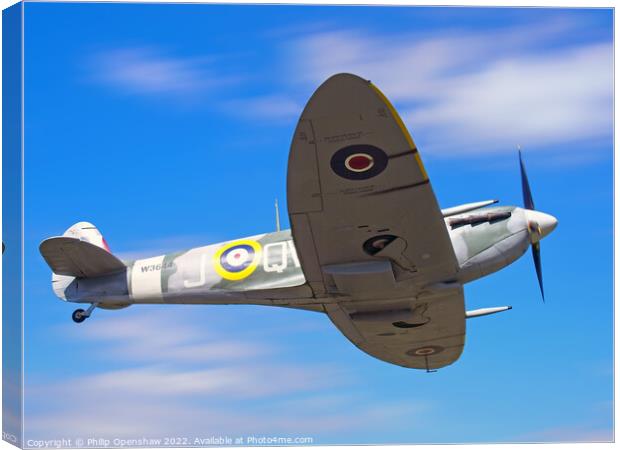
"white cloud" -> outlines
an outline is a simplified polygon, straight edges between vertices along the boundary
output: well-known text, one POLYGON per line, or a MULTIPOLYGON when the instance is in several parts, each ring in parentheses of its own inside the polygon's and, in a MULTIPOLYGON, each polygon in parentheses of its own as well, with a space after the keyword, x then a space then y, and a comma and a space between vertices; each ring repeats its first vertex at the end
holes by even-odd
POLYGON ((211 61, 207 58, 186 58, 167 56, 162 52, 152 48, 123 48, 106 51, 96 54, 91 62, 91 67, 99 81, 121 90, 127 93, 148 96, 174 96, 188 99, 193 95, 215 87, 219 82, 207 67, 211 61))
POLYGON ((272 397, 322 389, 333 385, 330 377, 338 378, 334 370, 327 367, 316 366, 311 368, 293 365, 277 364, 264 365, 250 362, 232 365, 223 365, 207 369, 188 369, 180 366, 174 367, 147 366, 106 371, 99 374, 82 376, 47 385, 44 389, 34 388, 31 394, 38 394, 43 391, 59 398, 66 399, 74 392, 96 392, 102 399, 131 396, 134 400, 155 397, 159 399, 180 399, 184 397, 207 399, 246 400, 263 397, 272 397))
POLYGON ((78 328, 69 326, 63 327, 63 332, 77 339, 90 341, 101 346, 99 356, 115 360, 147 362, 162 361, 169 363, 201 363, 226 360, 233 361, 253 357, 260 357, 272 352, 273 348, 257 342, 250 342, 246 340, 234 340, 215 336, 206 327, 198 328, 195 323, 177 313, 169 313, 136 311, 129 314, 125 312, 99 321, 94 320, 85 327, 78 328))
POLYGON ((258 121, 280 122, 289 121, 300 116, 304 105, 298 102, 291 97, 279 94, 261 96, 243 99, 233 100, 223 103, 223 106, 226 111, 237 116, 258 121))
MULTIPOLYGON (((300 115, 309 92, 334 73, 351 72, 372 80, 395 104, 424 154, 438 155, 513 152, 518 143, 527 149, 546 149, 565 143, 567 159, 576 152, 587 153, 590 147, 610 140, 613 126, 613 51, 611 42, 576 43, 567 39, 579 32, 579 25, 567 20, 556 20, 549 23, 481 31, 446 29, 429 33, 372 34, 365 30, 330 30, 328 24, 274 32, 284 32, 287 37, 281 59, 272 63, 282 78, 269 93, 239 97, 230 87, 250 78, 256 83, 258 74, 231 77, 218 59, 171 56, 154 48, 123 48, 100 53, 94 58, 94 68, 100 81, 129 93, 153 97, 168 97, 185 102, 193 102, 207 94, 213 97, 209 104, 236 117, 275 124, 292 123, 300 115)), ((581 159, 599 160, 599 155, 581 159)))
MULTIPOLYGON (((390 431, 401 429, 403 413, 415 419, 428 410, 416 406, 416 402, 408 401, 408 405, 395 407, 391 404, 373 403, 352 409, 351 404, 339 405, 337 409, 329 408, 306 410, 304 400, 282 408, 271 399, 259 406, 231 401, 197 404, 191 401, 182 402, 178 399, 138 398, 126 392, 115 392, 105 398, 93 389, 81 392, 82 398, 77 391, 65 398, 61 410, 54 409, 27 422, 26 437, 32 439, 45 439, 63 437, 86 439, 90 437, 121 438, 151 438, 175 436, 188 438, 217 436, 244 437, 249 435, 270 436, 309 436, 316 439, 315 443, 321 443, 321 437, 327 435, 343 437, 342 433, 348 432, 352 436, 371 427, 389 435, 390 431), (84 401, 86 396, 90 398, 89 402, 84 401)), ((418 425, 414 422, 406 424, 408 430, 417 429, 418 425)))
MULTIPOLYGON (((371 424, 389 431, 403 425, 402 416, 414 417, 429 407, 422 402, 369 401, 363 393, 355 394, 356 376, 351 370, 335 365, 298 360, 288 361, 284 348, 270 339, 284 334, 281 329, 261 328, 258 333, 246 327, 235 327, 238 317, 234 321, 211 310, 209 314, 188 314, 192 307, 151 309, 146 307, 113 312, 98 311, 84 326, 61 326, 50 337, 59 337, 73 344, 72 356, 81 360, 87 372, 54 380, 31 376, 26 387, 26 436, 31 439, 107 437, 130 438, 172 436, 207 437, 211 435, 245 436, 251 434, 314 436, 321 434, 361 430, 371 424), (348 394, 343 396, 339 389, 346 385, 348 394)), ((297 332, 316 333, 315 314, 294 324, 297 332)))
POLYGON ((612 128, 612 105, 611 101, 612 73, 611 46, 604 44, 579 47, 547 57, 538 56, 507 59, 495 62, 478 73, 451 78, 450 84, 442 87, 430 105, 409 108, 405 116, 410 123, 426 127, 439 138, 438 142, 455 151, 476 151, 508 149, 512 152, 517 143, 538 147, 587 139, 596 139, 610 135, 612 128))
MULTIPOLYGON (((229 395, 231 391, 218 385, 205 390, 198 387, 200 372, 187 377, 163 377, 149 394, 142 388, 132 389, 144 382, 149 383, 155 379, 136 374, 132 386, 117 377, 124 374, 118 373, 116 378, 104 381, 86 377, 77 384, 70 380, 54 388, 47 386, 44 391, 37 389, 30 394, 39 396, 36 404, 45 406, 38 411, 27 415, 26 436, 31 439, 48 439, 52 437, 87 437, 125 438, 174 436, 203 437, 214 435, 245 436, 249 434, 309 436, 314 437, 337 433, 354 433, 372 427, 385 433, 402 428, 404 416, 412 419, 428 412, 429 408, 422 402, 410 400, 395 403, 356 398, 346 402, 328 402, 321 405, 320 400, 329 392, 325 388, 308 383, 305 390, 309 392, 305 398, 280 402, 283 395, 300 394, 294 391, 283 390, 263 396, 256 402, 239 394, 229 395), (180 394, 160 395, 159 390, 170 390, 171 383, 179 383, 180 394), (185 388, 181 383, 189 383, 185 388)), ((261 377, 257 381, 276 390, 281 380, 261 377)), ((406 422, 406 429, 415 429, 417 424, 406 422)), ((249 370, 247 376, 262 375, 249 370)), ((327 378, 332 373, 324 372, 322 377, 327 378)), ((295 374, 283 371, 282 376, 295 374)), ((285 367, 273 367, 282 371, 285 367)))
POLYGON ((514 151, 516 143, 531 148, 610 137, 612 130, 613 51, 611 43, 575 44, 552 49, 540 49, 540 40, 559 41, 571 25, 561 22, 542 27, 532 26, 529 30, 513 29, 483 33, 446 31, 441 35, 425 36, 375 36, 357 31, 342 31, 315 33, 298 39, 290 50, 289 57, 295 59, 294 70, 308 83, 318 84, 334 73, 351 72, 372 80, 394 102, 415 136, 421 136, 424 142, 423 151, 433 153, 472 153, 514 151))

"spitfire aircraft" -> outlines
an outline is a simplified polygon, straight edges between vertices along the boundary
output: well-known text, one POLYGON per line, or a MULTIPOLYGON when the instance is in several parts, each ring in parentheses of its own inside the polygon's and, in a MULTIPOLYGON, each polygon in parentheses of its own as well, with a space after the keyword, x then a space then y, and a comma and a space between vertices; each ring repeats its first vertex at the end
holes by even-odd
POLYGON ((463 285, 502 269, 520 258, 530 245, 544 301, 539 241, 553 231, 558 221, 550 215, 536 211, 520 152, 519 156, 524 206, 494 206, 496 199, 440 209, 417 148, 394 107, 373 83, 351 74, 336 74, 324 82, 309 99, 295 130, 289 155, 287 181, 288 211, 291 229, 252 236, 247 238, 126 262, 113 255, 98 229, 88 222, 78 222, 61 236, 47 239, 40 244, 40 253, 53 271, 52 287, 61 300, 89 305, 87 309, 76 309, 71 318, 80 324, 97 308, 118 309, 137 304, 248 304, 287 307, 324 313, 355 346, 378 359, 402 366, 430 371, 453 363, 463 353, 467 319, 509 310, 510 305, 465 311, 463 285))

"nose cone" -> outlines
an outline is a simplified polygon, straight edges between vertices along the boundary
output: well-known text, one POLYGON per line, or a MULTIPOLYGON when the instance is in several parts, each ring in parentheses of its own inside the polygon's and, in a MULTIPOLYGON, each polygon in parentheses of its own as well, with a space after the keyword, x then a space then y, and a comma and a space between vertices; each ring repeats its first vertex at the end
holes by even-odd
POLYGON ((558 223, 557 219, 551 215, 542 212, 531 210, 526 210, 525 212, 528 223, 529 223, 535 227, 537 226, 540 233, 540 237, 541 239, 545 237, 553 231, 556 227, 558 223))

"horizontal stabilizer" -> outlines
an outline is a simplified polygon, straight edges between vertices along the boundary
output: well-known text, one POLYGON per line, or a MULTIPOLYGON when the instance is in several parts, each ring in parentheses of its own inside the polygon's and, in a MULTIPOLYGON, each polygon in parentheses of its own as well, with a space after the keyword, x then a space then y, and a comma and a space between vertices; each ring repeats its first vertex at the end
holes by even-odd
POLYGON ((58 275, 64 275, 85 278, 102 276, 122 271, 126 269, 125 264, 116 257, 101 247, 79 239, 71 237, 54 237, 45 240, 41 243, 39 248, 42 255, 54 273, 58 275))

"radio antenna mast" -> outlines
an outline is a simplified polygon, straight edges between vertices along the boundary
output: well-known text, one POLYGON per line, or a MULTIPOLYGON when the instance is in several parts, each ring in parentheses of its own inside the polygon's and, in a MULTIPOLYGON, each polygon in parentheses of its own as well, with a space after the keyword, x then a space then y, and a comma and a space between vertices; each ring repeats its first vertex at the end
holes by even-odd
POLYGON ((275 202, 275 212, 276 226, 276 230, 277 232, 281 231, 280 224, 280 219, 278 201, 276 197, 275 202))

